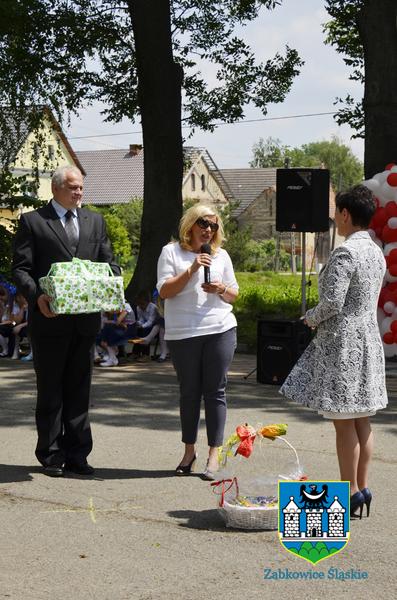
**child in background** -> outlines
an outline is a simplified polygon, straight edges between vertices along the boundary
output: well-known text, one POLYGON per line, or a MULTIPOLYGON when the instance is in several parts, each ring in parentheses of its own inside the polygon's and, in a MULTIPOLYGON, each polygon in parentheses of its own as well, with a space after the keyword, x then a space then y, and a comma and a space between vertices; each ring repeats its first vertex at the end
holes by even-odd
POLYGON ((157 299, 156 301, 158 314, 156 323, 153 327, 149 334, 144 337, 135 338, 131 341, 135 344, 140 344, 144 345, 149 346, 152 340, 159 334, 160 355, 156 359, 156 361, 161 363, 167 360, 168 352, 168 347, 166 342, 164 338, 165 333, 164 310, 164 302, 157 293, 157 299))
POLYGON ((118 366, 117 349, 118 346, 127 343, 128 339, 136 334, 135 315, 130 305, 126 302, 125 307, 120 313, 116 313, 104 321, 103 327, 99 335, 99 344, 104 349, 105 353, 104 359, 100 363, 101 367, 118 366))
MULTIPOLYGON (((156 305, 151 300, 150 292, 146 291, 140 291, 136 299, 137 311, 136 332, 134 336, 130 336, 136 339, 142 339, 150 333, 158 320, 158 311, 156 305)), ((150 349, 149 345, 141 344, 134 344, 133 354, 136 356, 138 362, 145 362, 150 360, 150 349)))

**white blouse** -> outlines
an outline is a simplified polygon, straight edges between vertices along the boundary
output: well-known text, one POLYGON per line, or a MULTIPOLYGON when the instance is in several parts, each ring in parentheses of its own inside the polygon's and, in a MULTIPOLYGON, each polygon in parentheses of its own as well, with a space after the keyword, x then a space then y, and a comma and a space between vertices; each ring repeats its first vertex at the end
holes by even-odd
MULTIPOLYGON (((220 295, 207 293, 200 287, 204 281, 204 269, 200 268, 197 272, 193 273, 183 290, 173 297, 165 299, 164 317, 165 321, 165 340, 177 340, 204 335, 221 333, 234 327, 238 324, 232 311, 232 305, 224 301, 220 295)), ((177 276, 187 270, 192 264, 196 256, 194 252, 183 250, 178 242, 164 246, 158 261, 158 277, 157 288, 160 294, 161 287, 169 278, 177 276)), ((235 276, 231 260, 227 252, 219 248, 216 255, 212 256, 210 271, 212 281, 220 281, 230 288, 239 289, 235 276)))

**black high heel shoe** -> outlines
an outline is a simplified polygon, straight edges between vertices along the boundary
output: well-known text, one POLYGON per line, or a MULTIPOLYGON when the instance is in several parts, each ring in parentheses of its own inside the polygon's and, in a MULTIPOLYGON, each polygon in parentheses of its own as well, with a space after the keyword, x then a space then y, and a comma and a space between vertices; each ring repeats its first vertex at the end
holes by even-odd
POLYGON ((187 465, 181 465, 181 464, 176 468, 175 473, 177 475, 186 475, 190 474, 194 471, 194 467, 198 456, 196 452, 193 458, 189 464, 187 465))
POLYGON ((350 516, 351 518, 355 518, 359 517, 360 521, 362 518, 363 507, 365 500, 364 496, 361 491, 358 491, 350 497, 350 516), (359 515, 355 512, 359 509, 359 515))
POLYGON ((370 506, 372 499, 372 494, 369 488, 365 488, 361 490, 361 492, 364 498, 364 502, 366 506, 367 510, 367 517, 369 517, 370 510, 370 506))

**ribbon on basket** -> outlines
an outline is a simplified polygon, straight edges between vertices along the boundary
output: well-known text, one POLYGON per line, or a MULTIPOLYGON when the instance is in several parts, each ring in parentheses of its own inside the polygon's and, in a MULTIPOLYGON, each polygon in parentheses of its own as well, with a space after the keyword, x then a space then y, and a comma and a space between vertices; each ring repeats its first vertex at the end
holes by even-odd
POLYGON ((244 425, 239 425, 234 433, 226 440, 225 444, 218 449, 218 462, 225 467, 228 456, 235 456, 238 454, 247 458, 250 456, 253 450, 253 445, 257 436, 261 437, 265 437, 272 440, 279 436, 285 435, 287 431, 287 424, 273 424, 262 427, 257 430, 246 422, 244 425), (233 449, 237 444, 237 449, 233 449))
POLYGON ((235 484, 236 490, 236 498, 239 493, 239 488, 237 478, 233 477, 232 479, 225 479, 221 480, 211 483, 211 487, 213 487, 213 493, 221 496, 219 503, 219 508, 224 506, 225 495, 235 484), (220 493, 216 491, 217 486, 222 486, 220 493), (229 484, 227 488, 226 484, 229 484))

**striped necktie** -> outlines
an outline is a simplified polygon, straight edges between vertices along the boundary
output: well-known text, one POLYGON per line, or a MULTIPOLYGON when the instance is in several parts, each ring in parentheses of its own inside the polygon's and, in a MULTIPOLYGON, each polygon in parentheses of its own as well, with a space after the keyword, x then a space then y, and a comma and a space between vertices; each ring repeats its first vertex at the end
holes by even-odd
POLYGON ((65 215, 65 231, 67 235, 72 251, 75 256, 77 247, 78 246, 79 238, 78 232, 73 220, 74 220, 74 213, 69 209, 65 215))

